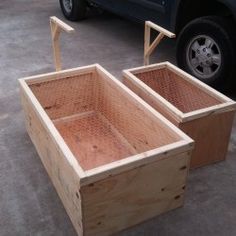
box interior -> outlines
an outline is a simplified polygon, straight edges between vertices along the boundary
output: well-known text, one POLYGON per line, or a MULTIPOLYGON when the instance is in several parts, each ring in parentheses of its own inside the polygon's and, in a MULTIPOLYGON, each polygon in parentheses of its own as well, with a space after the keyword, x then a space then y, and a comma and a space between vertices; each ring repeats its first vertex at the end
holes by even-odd
POLYGON ((88 170, 134 155, 142 153, 175 142, 180 141, 182 138, 173 131, 160 120, 145 109, 140 109, 135 102, 131 99, 129 94, 119 87, 110 79, 103 76, 96 71, 64 78, 48 80, 43 82, 36 82, 28 85, 52 121, 83 169, 88 170))
POLYGON ((165 68, 161 68, 150 70, 152 71, 131 72, 139 79, 164 98, 173 105, 181 111, 181 112, 186 113, 205 108, 224 103, 222 101, 218 100, 209 94, 184 79, 179 75, 166 67, 165 68))

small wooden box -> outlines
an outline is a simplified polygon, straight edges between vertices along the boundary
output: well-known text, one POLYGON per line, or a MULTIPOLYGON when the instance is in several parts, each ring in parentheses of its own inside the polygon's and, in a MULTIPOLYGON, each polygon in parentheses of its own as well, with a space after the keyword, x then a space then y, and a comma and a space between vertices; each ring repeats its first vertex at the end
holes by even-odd
POLYGON ((236 103, 230 99, 208 86, 168 62, 162 63, 123 71, 124 78, 123 79, 125 85, 126 85, 149 104, 192 138, 195 142, 195 148, 193 152, 191 163, 191 168, 199 167, 219 161, 224 160, 226 156, 236 107, 236 103))
POLYGON ((36 76, 20 80, 22 105, 25 113, 27 130, 76 230, 79 235, 108 235, 134 225, 169 210, 182 206, 193 141, 147 104, 120 82, 113 77, 99 65, 84 67, 36 76))

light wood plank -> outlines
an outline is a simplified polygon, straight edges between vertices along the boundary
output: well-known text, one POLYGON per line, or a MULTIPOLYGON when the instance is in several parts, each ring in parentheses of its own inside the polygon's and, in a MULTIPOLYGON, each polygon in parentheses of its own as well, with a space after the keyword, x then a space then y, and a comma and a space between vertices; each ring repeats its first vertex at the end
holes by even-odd
POLYGON ((159 160, 151 164, 136 168, 118 175, 113 176, 108 178, 83 187, 81 189, 83 215, 86 220, 84 222, 84 232, 86 236, 105 236, 137 224, 168 211, 182 206, 184 201, 184 191, 186 184, 186 180, 190 158, 190 154, 185 153, 175 156, 171 156, 167 158, 159 160))
POLYGON ((27 84, 30 85, 39 83, 46 82, 51 80, 64 79, 67 77, 77 76, 89 73, 94 73, 94 72, 96 68, 95 64, 87 66, 86 66, 69 69, 63 70, 57 72, 53 72, 41 74, 40 75, 25 77, 18 80, 21 81, 27 81, 27 84))
POLYGON ((175 38, 175 34, 169 31, 150 21, 146 21, 145 23, 144 42, 144 65, 149 65, 151 55, 155 49, 160 43, 165 36, 169 37, 170 38, 175 38), (160 33, 159 34, 150 45, 151 29, 153 29, 160 33))
POLYGON ((61 64, 61 55, 60 51, 59 40, 60 34, 62 30, 66 31, 68 33, 74 32, 74 29, 56 17, 55 16, 51 16, 53 17, 50 17, 50 22, 52 41, 53 51, 55 66, 56 71, 60 71, 62 67, 61 64))
POLYGON ((71 162, 68 152, 62 142, 58 142, 59 137, 55 133, 51 133, 51 128, 45 127, 45 123, 43 122, 31 100, 23 88, 22 87, 21 93, 22 105, 24 109, 25 115, 26 127, 29 135, 31 139, 52 182, 57 191, 60 198, 63 203, 68 214, 78 234, 79 235, 83 235, 82 218, 81 200, 80 191, 80 173, 78 173, 71 162))
POLYGON ((169 31, 158 25, 153 23, 154 22, 148 21, 144 22, 151 28, 152 28, 161 33, 170 38, 175 38, 176 36, 175 34, 169 31))

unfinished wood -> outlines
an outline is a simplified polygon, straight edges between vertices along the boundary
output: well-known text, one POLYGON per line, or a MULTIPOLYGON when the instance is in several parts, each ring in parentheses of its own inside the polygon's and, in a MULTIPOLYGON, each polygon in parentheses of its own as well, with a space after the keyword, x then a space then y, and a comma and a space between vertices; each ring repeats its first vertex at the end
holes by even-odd
POLYGON ((96 69, 96 64, 91 65, 87 66, 86 66, 74 68, 48 73, 42 74, 34 76, 31 76, 20 79, 26 81, 28 85, 36 84, 40 82, 46 82, 49 80, 54 80, 63 79, 66 77, 73 76, 77 75, 77 76, 88 73, 93 73, 94 69, 95 67, 96 69))
POLYGON ((22 105, 24 110, 26 122, 26 127, 29 135, 31 139, 34 144, 44 166, 69 216, 78 234, 79 235, 83 235, 82 218, 81 206, 80 187, 80 176, 76 173, 75 169, 71 164, 62 150, 63 146, 58 146, 57 141, 52 137, 52 133, 47 129, 43 125, 42 121, 37 113, 33 104, 23 89, 22 88, 21 95, 22 105))
POLYGON ((196 146, 192 157, 191 168, 194 168, 213 163, 226 158, 228 144, 232 126, 233 119, 236 108, 236 103, 230 99, 223 95, 184 72, 167 62, 159 64, 153 65, 146 67, 141 67, 124 71, 124 83, 133 91, 154 108, 162 114, 174 124, 195 140, 196 146))
POLYGON ((144 65, 149 65, 149 60, 150 56, 165 36, 169 37, 170 38, 174 38, 175 36, 176 35, 159 26, 149 21, 146 21, 145 24, 144 44, 144 65), (159 32, 159 34, 150 45, 151 29, 153 29, 159 32))
POLYGON ((164 159, 168 157, 177 155, 180 153, 185 153, 194 148, 194 144, 192 143, 186 143, 186 141, 180 141, 169 145, 166 145, 160 148, 149 151, 139 154, 131 156, 123 160, 113 162, 106 165, 102 166, 89 170, 85 171, 86 175, 87 176, 82 179, 81 180, 81 186, 85 186, 98 181, 102 179, 108 178, 112 176, 114 176, 118 174, 122 171, 122 172, 126 172, 146 165, 150 165, 155 162, 164 159), (119 167, 121 168, 116 168, 119 167))
POLYGON ((158 25, 153 23, 154 22, 148 21, 145 22, 145 23, 148 27, 152 28, 161 33, 170 38, 175 38, 176 36, 175 34, 158 25))
POLYGON ((175 125, 196 141, 195 151, 193 153, 191 168, 197 167, 212 163, 226 158, 227 148, 228 143, 232 126, 232 122, 236 108, 236 103, 230 99, 211 88, 167 62, 163 63, 145 67, 141 67, 124 71, 124 83, 133 91, 168 119, 175 125), (223 141, 220 140, 224 137, 223 141))
POLYGON ((236 107, 236 105, 234 101, 229 101, 229 102, 216 105, 211 107, 205 108, 198 110, 190 112, 184 115, 182 119, 183 122, 187 122, 196 119, 201 118, 206 116, 218 114, 233 111, 235 111, 236 107))
MULTIPOLYGON (((188 148, 187 142, 189 143, 191 148, 193 148, 191 139, 178 129, 166 119, 152 108, 136 95, 132 92, 109 73, 100 66, 96 64, 94 65, 88 66, 50 73, 37 76, 32 76, 19 80, 23 83, 25 80, 30 87, 39 88, 41 83, 46 84, 55 80, 60 81, 64 79, 73 79, 77 74, 82 79, 87 76, 95 73, 96 72, 101 76, 108 82, 114 86, 117 86, 117 89, 121 92, 121 96, 126 96, 127 101, 134 104, 138 110, 145 110, 146 114, 145 115, 146 119, 156 120, 157 118, 162 122, 158 122, 160 126, 164 129, 169 129, 173 131, 186 141, 185 143, 181 143, 182 146, 188 148)), ((111 166, 111 171, 118 173, 128 168, 134 168, 139 165, 146 162, 146 160, 142 158, 140 162, 137 164, 134 158, 127 162, 126 159, 119 161, 117 167, 111 166)), ((106 173, 109 172, 110 165, 108 163, 107 168, 104 166, 105 171, 104 176, 99 170, 97 175, 92 174, 93 178, 97 180, 107 176, 106 173)), ((36 101, 37 105, 37 110, 39 110, 41 115, 46 112, 43 109, 39 104, 38 101, 36 101)), ((166 152, 165 147, 163 149, 159 148, 155 151, 161 155, 166 152)), ((31 91, 30 91, 28 96, 33 100, 37 100, 31 91)), ((71 90, 62 95, 67 96, 71 94, 71 90)), ((57 122, 59 118, 53 117, 53 122, 57 122)), ((180 148, 173 143, 173 148, 180 148)), ((48 93, 49 95, 51 91, 47 91, 45 96, 46 98, 48 93)), ((44 117, 46 117, 48 123, 49 119, 45 113, 44 117)), ((42 96, 44 101, 48 102, 49 101, 42 96)), ((60 100, 60 97, 55 97, 55 100, 60 100)), ((171 148, 172 145, 167 145, 166 148, 171 148)), ((50 108, 50 103, 45 107, 50 108)), ((52 108, 55 102, 52 102, 51 105, 52 108)), ((89 179, 86 177, 85 184, 89 179)), ((139 119, 143 119, 142 114, 139 119)), ((72 83, 71 85, 72 89, 74 86, 72 83)), ((30 90, 29 88, 25 88, 26 90, 30 90)), ((140 155, 136 157, 140 159, 140 155)), ((59 91, 57 94, 61 94, 59 91)), ((77 116, 76 112, 74 115, 77 116)), ((148 155, 145 154, 147 158, 148 155)))
POLYGON ((160 160, 155 162, 150 165, 144 166, 125 172, 121 175, 117 175, 94 183, 81 188, 81 192, 83 216, 86 220, 84 223, 84 229, 85 235, 92 236, 94 235, 99 236, 111 235, 115 232, 137 224, 169 210, 182 206, 184 201, 184 191, 186 183, 185 180, 187 176, 189 163, 189 154, 178 154, 173 161, 171 157, 160 160))
POLYGON ((191 164, 192 168, 196 168, 212 163, 225 160, 228 150, 228 148, 234 117, 235 110, 230 112, 227 112, 219 114, 215 114, 190 121, 191 122, 184 122, 179 124, 179 128, 195 140, 195 148, 192 155, 191 164))
POLYGON ((27 130, 52 181, 73 223, 78 235, 98 235, 102 232, 109 234, 113 233, 166 211, 181 206, 184 191, 182 187, 185 183, 190 160, 190 155, 193 148, 193 141, 187 136, 110 74, 99 65, 94 65, 80 68, 32 77, 20 80, 22 103, 25 113, 27 130), (86 194, 87 189, 101 183, 110 185, 111 181, 131 178, 137 169, 141 175, 136 180, 129 183, 130 193, 127 187, 123 194, 118 187, 113 189, 106 204, 100 190, 96 194, 96 208, 101 203, 104 207, 104 218, 110 218, 111 225, 98 224, 95 229, 89 227, 95 223, 90 213, 91 207, 86 203, 94 200, 90 194, 86 194), (139 186, 140 193, 145 191, 145 198, 141 208, 135 206, 131 206, 134 218, 126 211, 126 206, 117 210, 116 203, 120 194, 122 198, 136 202, 143 201, 136 193, 136 186, 139 186), (161 195, 162 199, 159 203, 152 196, 153 192, 157 192, 155 176, 166 185, 171 186, 167 194, 161 195), (120 211, 127 215, 128 222, 120 221, 120 211), (171 169, 165 168, 172 165, 174 177, 169 179, 171 169), (154 171, 154 166, 158 167, 160 162, 160 171, 154 171), (170 162, 173 158, 173 163, 162 165, 161 163, 170 162), (119 217, 112 215, 113 209, 119 217), (141 210, 146 213, 138 217, 141 210), (181 183, 181 187, 179 187, 179 179, 181 183), (150 173, 151 177, 146 176, 150 173), (179 188, 182 188, 181 194, 179 188))
POLYGON ((52 17, 50 17, 50 22, 52 41, 53 51, 55 66, 56 71, 60 71, 61 69, 61 57, 60 52, 59 39, 61 31, 62 30, 67 31, 65 32, 70 33, 74 31, 74 29, 56 17, 54 16, 52 17))
MULTIPOLYGON (((60 135, 58 131, 53 124, 52 119, 51 121, 44 110, 32 92, 24 79, 19 80, 21 92, 21 97, 25 98, 24 97, 24 96, 28 99, 31 105, 29 109, 34 111, 37 115, 41 123, 47 131, 51 136, 51 137, 54 141, 57 148, 61 150, 67 161, 73 168, 79 177, 82 178, 85 176, 85 173, 80 166, 73 155, 68 147, 65 143, 63 139, 60 135)), ((27 107, 25 107, 22 99, 22 104, 24 112, 26 108, 27 107)), ((26 118, 26 126, 28 121, 30 124, 30 119, 29 122, 26 118)), ((24 113, 28 114, 28 110, 24 113)))
POLYGON ((145 118, 145 110, 139 110, 133 104, 129 102, 129 95, 122 92, 118 87, 114 85, 112 80, 105 79, 102 75, 96 72, 72 76, 63 79, 46 81, 39 83, 31 84, 30 87, 36 97, 54 123, 67 144, 70 148, 84 170, 95 168, 99 166, 137 154, 179 141, 181 138, 166 127, 160 122, 152 122, 154 117, 149 117, 145 118), (76 114, 82 116, 75 120, 67 120, 66 117, 75 117, 76 114), (133 114, 130 118, 130 112, 133 114))

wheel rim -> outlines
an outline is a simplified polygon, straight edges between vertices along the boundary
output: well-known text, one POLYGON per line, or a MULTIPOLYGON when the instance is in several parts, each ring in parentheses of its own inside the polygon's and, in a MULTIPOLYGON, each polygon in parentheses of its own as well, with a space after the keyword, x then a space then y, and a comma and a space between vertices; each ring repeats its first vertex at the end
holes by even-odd
POLYGON ((199 35, 191 40, 187 48, 187 63, 189 67, 195 76, 201 79, 208 79, 213 77, 219 70, 222 64, 222 54, 218 44, 210 37, 205 35, 199 35))
POLYGON ((66 12, 69 14, 71 13, 73 4, 72 1, 73 0, 63 0, 63 6, 66 12))

